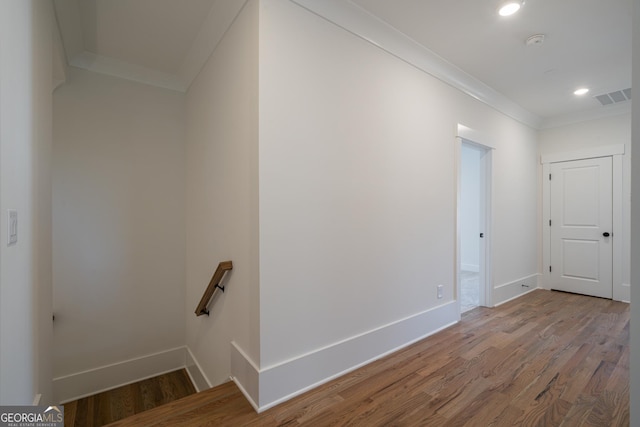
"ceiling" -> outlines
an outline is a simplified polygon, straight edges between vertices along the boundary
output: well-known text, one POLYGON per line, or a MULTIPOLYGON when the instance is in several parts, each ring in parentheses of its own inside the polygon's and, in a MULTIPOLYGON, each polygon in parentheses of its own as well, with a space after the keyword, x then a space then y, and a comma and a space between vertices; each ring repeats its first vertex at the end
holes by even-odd
MULTIPOLYGON (((541 126, 630 110, 630 100, 604 107, 593 96, 631 88, 632 0, 528 0, 516 15, 501 18, 497 13, 498 0, 331 0, 355 7, 396 29, 456 68, 482 82, 537 117, 541 126), (529 46, 525 42, 528 36, 544 34, 544 44, 529 46), (579 98, 572 93, 581 85, 590 88, 590 93, 579 98)), ((182 91, 187 89, 245 2, 239 0, 53 0, 68 64, 182 91)), ((325 2, 330 0, 312 0, 305 3, 325 2)))
POLYGON ((531 112, 544 119, 604 107, 591 96, 631 88, 632 0, 527 0, 519 12, 509 17, 501 17, 496 12, 500 2, 494 0, 359 0, 353 1, 458 67, 477 78, 531 112), (527 37, 537 34, 546 35, 541 45, 526 46, 527 37), (589 95, 582 97, 573 96, 573 91, 582 86, 590 88, 589 95))
POLYGON ((186 91, 244 4, 244 0, 54 0, 55 12, 67 62, 74 66, 180 91, 186 91))

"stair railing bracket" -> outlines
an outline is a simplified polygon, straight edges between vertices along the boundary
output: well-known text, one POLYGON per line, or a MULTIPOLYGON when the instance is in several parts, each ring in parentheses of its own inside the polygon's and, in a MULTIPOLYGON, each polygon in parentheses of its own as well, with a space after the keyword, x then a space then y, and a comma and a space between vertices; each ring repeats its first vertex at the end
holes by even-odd
POLYGON ((220 285, 227 271, 234 269, 231 261, 220 262, 197 307, 195 311, 196 316, 200 316, 205 314, 209 316, 208 306, 218 288, 224 293, 225 287, 220 285))

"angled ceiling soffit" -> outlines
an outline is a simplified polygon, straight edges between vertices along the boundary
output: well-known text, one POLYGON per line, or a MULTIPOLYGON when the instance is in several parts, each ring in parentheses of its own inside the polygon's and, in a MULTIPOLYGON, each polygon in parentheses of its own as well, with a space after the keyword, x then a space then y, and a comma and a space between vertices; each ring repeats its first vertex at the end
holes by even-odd
POLYGON ((155 86, 182 92, 186 92, 193 81, 216 48, 248 0, 238 1, 231 1, 219 0, 214 1, 211 8, 192 45, 185 54, 185 58, 178 72, 174 74, 163 72, 127 62, 116 58, 99 55, 86 50, 82 28, 81 15, 77 0, 54 0, 56 18, 67 63, 76 67, 100 73, 155 86))

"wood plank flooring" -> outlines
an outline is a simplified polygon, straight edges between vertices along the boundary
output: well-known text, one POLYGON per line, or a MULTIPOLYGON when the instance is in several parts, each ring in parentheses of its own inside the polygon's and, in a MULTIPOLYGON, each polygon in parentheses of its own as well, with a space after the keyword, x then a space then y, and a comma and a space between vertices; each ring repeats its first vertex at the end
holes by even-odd
POLYGON ((460 323, 417 343, 260 414, 256 414, 235 385, 228 383, 112 424, 112 426, 459 426, 629 426, 629 305, 620 302, 565 293, 537 290, 494 309, 478 308, 467 312, 460 323))
POLYGON ((119 420, 165 404, 190 395, 196 393, 195 389, 188 376, 187 371, 183 369, 135 383, 64 404, 65 420, 65 427, 98 427, 119 420))

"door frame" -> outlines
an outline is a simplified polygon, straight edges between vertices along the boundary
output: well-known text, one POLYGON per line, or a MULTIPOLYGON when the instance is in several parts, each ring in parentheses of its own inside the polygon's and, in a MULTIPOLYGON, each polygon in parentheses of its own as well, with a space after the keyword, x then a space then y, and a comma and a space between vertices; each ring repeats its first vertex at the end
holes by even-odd
POLYGON ((456 294, 458 317, 461 313, 461 235, 460 222, 461 214, 460 210, 461 202, 461 166, 462 144, 464 143, 478 147, 486 153, 481 160, 480 165, 485 179, 481 191, 484 195, 480 204, 482 210, 481 217, 484 221, 483 231, 485 236, 481 241, 484 245, 479 258, 481 281, 485 286, 480 291, 480 306, 492 307, 494 299, 492 281, 493 266, 492 261, 492 221, 493 201, 492 194, 493 190, 492 157, 495 147, 490 143, 490 139, 480 132, 458 123, 455 141, 455 165, 456 189, 456 226, 455 247, 456 261, 454 274, 456 285, 456 294))
POLYGON ((542 286, 546 289, 551 289, 551 276, 549 269, 551 262, 551 228, 549 224, 551 217, 551 186, 549 176, 552 163, 604 157, 612 157, 612 231, 613 235, 612 246, 612 299, 616 301, 629 301, 629 290, 625 290, 623 283, 623 247, 624 241, 622 232, 623 228, 623 157, 626 147, 622 144, 613 145, 590 148, 576 151, 542 155, 540 160, 542 165, 542 233, 543 241, 542 286))

